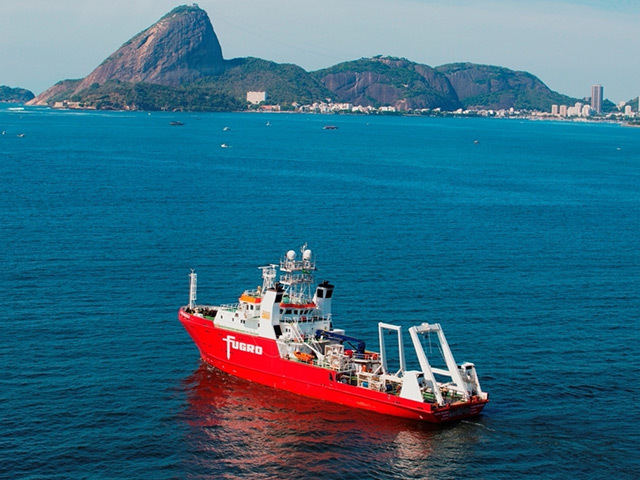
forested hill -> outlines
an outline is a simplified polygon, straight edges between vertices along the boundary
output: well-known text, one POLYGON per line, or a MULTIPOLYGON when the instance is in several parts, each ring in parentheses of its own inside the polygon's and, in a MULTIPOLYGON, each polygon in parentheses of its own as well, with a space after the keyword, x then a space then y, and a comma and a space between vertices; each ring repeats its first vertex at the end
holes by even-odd
POLYGON ((25 103, 34 98, 34 94, 30 91, 26 89, 22 88, 14 88, 4 85, 0 85, 0 102, 17 103, 25 103))
POLYGON ((440 108, 445 111, 461 108, 507 109, 507 108, 549 110, 552 104, 571 104, 576 100, 551 90, 541 81, 530 73, 511 70, 503 67, 465 63, 456 63, 433 67, 403 59, 379 56, 346 62, 312 73, 319 81, 336 94, 341 101, 372 106, 390 105, 402 110, 429 108, 440 108))

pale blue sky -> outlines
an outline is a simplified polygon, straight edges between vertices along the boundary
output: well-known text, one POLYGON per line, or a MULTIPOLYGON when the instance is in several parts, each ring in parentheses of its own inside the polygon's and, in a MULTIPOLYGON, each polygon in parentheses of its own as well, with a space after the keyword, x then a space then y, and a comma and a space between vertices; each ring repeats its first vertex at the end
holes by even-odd
MULTIPOLYGON (((402 57, 432 66, 462 61, 503 66, 533 73, 554 90, 576 97, 589 96, 591 84, 602 83, 606 97, 616 102, 637 97, 640 92, 640 0, 457 0, 201 0, 197 3, 209 14, 226 58, 252 56, 283 63, 294 63, 310 71, 330 66, 339 62, 382 54, 402 57)), ((84 77, 129 38, 149 26, 181 2, 174 0, 0 0, 0 84, 25 87, 37 94, 62 79, 84 77)))

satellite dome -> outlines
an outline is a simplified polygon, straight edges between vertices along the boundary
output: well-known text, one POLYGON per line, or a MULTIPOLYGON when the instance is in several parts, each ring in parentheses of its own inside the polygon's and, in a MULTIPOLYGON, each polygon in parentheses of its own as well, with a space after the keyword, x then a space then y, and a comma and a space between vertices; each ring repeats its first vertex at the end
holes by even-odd
POLYGON ((287 259, 290 260, 295 260, 296 256, 296 254, 294 250, 289 250, 287 253, 287 259))
POLYGON ((310 260, 312 256, 312 251, 309 249, 305 249, 303 253, 303 259, 306 260, 310 260))

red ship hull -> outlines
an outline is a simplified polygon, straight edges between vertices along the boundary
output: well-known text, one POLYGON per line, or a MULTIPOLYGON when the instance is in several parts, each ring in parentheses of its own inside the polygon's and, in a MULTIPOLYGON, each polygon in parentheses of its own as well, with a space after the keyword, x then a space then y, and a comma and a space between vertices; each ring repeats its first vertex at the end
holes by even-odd
POLYGON ((402 398, 396 395, 366 389, 339 382, 333 370, 295 361, 281 358, 276 341, 215 326, 212 320, 187 313, 184 308, 179 310, 179 319, 199 349, 202 360, 213 367, 237 377, 290 392, 321 400, 390 415, 434 423, 441 423, 478 416, 489 400, 477 398, 469 402, 450 403, 444 406, 418 402, 402 398))

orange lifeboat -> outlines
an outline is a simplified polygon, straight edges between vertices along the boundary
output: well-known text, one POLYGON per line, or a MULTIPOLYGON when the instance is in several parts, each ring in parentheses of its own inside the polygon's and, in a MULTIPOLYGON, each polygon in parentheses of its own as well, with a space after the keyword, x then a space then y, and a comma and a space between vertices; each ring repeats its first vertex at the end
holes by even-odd
POLYGON ((298 360, 299 360, 303 362, 310 363, 313 361, 314 357, 312 354, 296 351, 294 354, 298 360))

